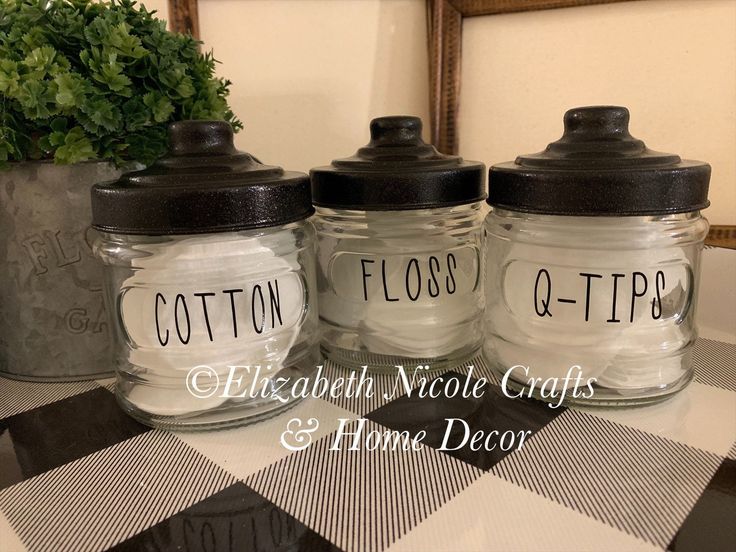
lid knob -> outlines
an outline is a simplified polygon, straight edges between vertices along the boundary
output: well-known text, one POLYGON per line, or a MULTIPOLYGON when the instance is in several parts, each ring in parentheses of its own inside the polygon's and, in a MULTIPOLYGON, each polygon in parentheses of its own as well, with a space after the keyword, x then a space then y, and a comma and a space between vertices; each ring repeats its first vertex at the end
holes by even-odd
POLYGON ((387 116, 373 119, 370 124, 370 131, 371 139, 369 145, 373 147, 424 145, 421 137, 422 131, 422 122, 418 117, 408 116, 387 116))
POLYGON ((595 106, 570 109, 564 114, 564 134, 571 139, 582 134, 587 140, 596 138, 603 139, 609 139, 616 136, 630 137, 628 128, 630 116, 627 108, 616 106, 595 106))
POLYGON ((628 129, 629 119, 629 112, 627 108, 616 106, 594 106, 569 109, 564 116, 564 133, 561 139, 550 144, 547 148, 547 152, 565 157, 600 157, 641 155, 646 149, 644 142, 631 136, 628 129))
POLYGON ((171 156, 185 156, 194 155, 198 156, 215 155, 231 155, 237 153, 234 144, 234 136, 232 127, 227 121, 186 120, 174 122, 169 125, 169 151, 171 156))

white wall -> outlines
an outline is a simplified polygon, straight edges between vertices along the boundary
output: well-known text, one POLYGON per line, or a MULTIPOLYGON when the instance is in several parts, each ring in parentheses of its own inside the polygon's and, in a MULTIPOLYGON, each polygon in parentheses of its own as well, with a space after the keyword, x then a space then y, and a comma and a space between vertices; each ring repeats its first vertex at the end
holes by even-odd
POLYGON ((653 149, 677 153, 681 156, 710 162, 713 168, 710 196, 712 206, 704 212, 713 224, 736 224, 736 2, 732 0, 649 0, 626 3, 472 18, 465 21, 464 29, 460 127, 460 150, 466 157, 491 162, 511 161, 517 154, 539 151, 562 134, 562 115, 567 108, 583 105, 615 104, 630 107, 632 135, 643 139, 653 149))
POLYGON ((233 81, 231 105, 246 126, 237 139, 238 146, 255 154, 263 161, 277 163, 293 169, 305 170, 351 154, 369 140, 368 125, 371 118, 391 114, 412 114, 427 118, 428 102, 425 10, 423 0, 199 0, 201 34, 206 46, 214 50, 215 57, 222 62, 218 72, 233 81))
POLYGON ((168 0, 137 0, 140 4, 144 6, 150 11, 156 11, 156 16, 161 19, 168 19, 168 0))

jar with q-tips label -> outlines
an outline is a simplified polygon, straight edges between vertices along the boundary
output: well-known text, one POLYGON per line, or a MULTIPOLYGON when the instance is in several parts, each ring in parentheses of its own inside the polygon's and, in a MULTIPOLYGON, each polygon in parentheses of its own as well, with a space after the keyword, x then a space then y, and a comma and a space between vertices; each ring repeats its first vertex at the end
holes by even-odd
POLYGON ((488 203, 493 207, 485 222, 487 266, 485 279, 487 340, 485 350, 505 384, 518 387, 537 397, 556 402, 562 393, 567 403, 615 405, 657 401, 682 389, 693 379, 692 348, 697 336, 695 320, 701 251, 709 225, 699 212, 709 205, 707 196, 711 167, 705 163, 680 159, 678 155, 652 151, 628 132, 629 111, 622 107, 588 107, 569 110, 564 116, 564 136, 539 153, 519 156, 516 161, 495 165, 490 168, 488 203))

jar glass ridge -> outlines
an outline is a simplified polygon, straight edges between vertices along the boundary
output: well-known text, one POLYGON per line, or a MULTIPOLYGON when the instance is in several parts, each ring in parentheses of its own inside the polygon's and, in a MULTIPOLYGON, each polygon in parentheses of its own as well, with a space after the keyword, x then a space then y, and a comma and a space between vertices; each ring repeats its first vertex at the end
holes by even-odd
POLYGON ((115 335, 116 394, 124 410, 144 423, 162 428, 199 429, 239 425, 271 416, 292 405, 298 399, 289 394, 295 379, 312 375, 319 361, 314 254, 314 229, 308 220, 270 228, 218 233, 169 236, 145 236, 101 233, 93 249, 106 266, 106 297, 115 335))
POLYGON ((594 217, 533 214, 494 208, 484 223, 488 263, 486 269, 486 355, 502 375, 518 364, 526 368, 510 370, 508 384, 528 388, 531 380, 537 378, 536 387, 549 378, 556 378, 558 389, 570 369, 577 365, 582 381, 595 378, 590 396, 568 397, 568 402, 603 404, 637 403, 658 400, 683 388, 693 377, 691 350, 697 335, 695 320, 700 259, 708 224, 698 211, 668 215, 609 217, 594 217))
POLYGON ((323 351, 327 357, 345 366, 356 368, 366 365, 374 371, 395 371, 397 365, 412 366, 423 363, 434 369, 460 364, 477 354, 481 348, 483 299, 482 286, 482 203, 476 202, 465 205, 394 211, 367 211, 317 207, 314 221, 318 238, 318 282, 323 351))

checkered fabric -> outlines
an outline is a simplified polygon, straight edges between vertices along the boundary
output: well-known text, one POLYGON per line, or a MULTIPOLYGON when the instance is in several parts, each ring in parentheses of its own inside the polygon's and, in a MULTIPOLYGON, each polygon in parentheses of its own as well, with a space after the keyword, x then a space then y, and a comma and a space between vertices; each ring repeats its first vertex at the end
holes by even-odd
MULTIPOLYGON (((695 346, 696 379, 683 393, 663 403, 645 407, 609 410, 560 408, 555 410, 535 401, 505 398, 480 358, 473 362, 475 376, 490 376, 492 383, 480 399, 396 397, 391 400, 308 399, 275 418, 246 427, 203 433, 175 433, 150 429, 127 417, 117 406, 108 381, 65 384, 33 384, 0 379, 0 550, 60 551, 279 550, 421 551, 432 550, 736 550, 736 345, 702 339, 695 346), (523 448, 509 452, 438 451, 447 418, 463 418, 472 430, 530 431, 523 448), (348 431, 428 431, 420 451, 330 449, 341 418, 348 431), (294 417, 321 420, 310 447, 292 452, 278 442, 287 422, 294 417)), ((390 376, 375 376, 379 396, 394 383, 390 376)), ((469 365, 444 374, 445 380, 464 377, 469 365)), ((327 364, 327 375, 336 378, 341 369, 327 364)))

